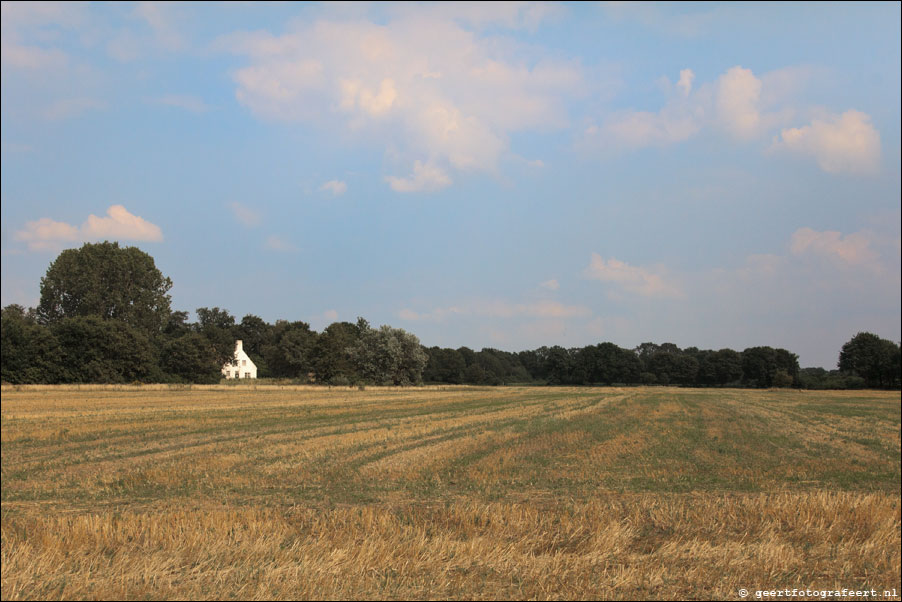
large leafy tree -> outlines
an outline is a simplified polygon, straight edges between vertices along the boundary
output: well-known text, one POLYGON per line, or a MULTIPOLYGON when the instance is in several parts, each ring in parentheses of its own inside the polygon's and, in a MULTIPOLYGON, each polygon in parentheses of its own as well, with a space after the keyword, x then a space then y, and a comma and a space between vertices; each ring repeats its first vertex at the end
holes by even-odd
POLYGON ((37 310, 38 320, 44 324, 56 324, 65 319, 92 316, 107 320, 117 320, 150 336, 160 333, 168 323, 170 312, 170 297, 168 293, 173 283, 157 269, 151 256, 135 247, 120 247, 118 243, 105 241, 101 243, 86 243, 79 249, 64 250, 49 267, 40 284, 41 297, 37 310))
POLYGON ((899 382, 900 350, 899 345, 868 332, 862 332, 857 334, 849 341, 843 345, 839 357, 838 366, 841 371, 862 377, 868 386, 882 388, 894 386, 899 382))
POLYGON ((290 322, 279 319, 274 326, 272 332, 272 342, 264 347, 262 351, 266 364, 272 376, 280 378, 305 378, 314 371, 314 350, 318 334, 310 328, 309 324, 301 321, 290 322))
POLYGON ((202 307, 195 310, 199 320, 195 329, 207 339, 210 350, 219 366, 233 359, 235 351, 236 330, 235 319, 227 310, 218 307, 210 308, 202 307))
POLYGON ((744 349, 742 353, 743 382, 748 385, 761 388, 790 386, 797 382, 799 374, 798 356, 784 349, 763 346, 744 349))
POLYGON ((351 357, 356 366, 358 372, 365 379, 375 384, 386 385, 413 385, 422 383, 422 375, 428 359, 416 336, 403 330, 384 326, 374 330, 363 320, 358 320, 360 336, 351 350, 351 357))
POLYGON ((337 384, 351 384, 358 379, 354 364, 351 358, 351 348, 355 345, 359 335, 359 330, 357 325, 347 322, 335 322, 328 326, 316 340, 313 351, 313 364, 318 382, 337 384))

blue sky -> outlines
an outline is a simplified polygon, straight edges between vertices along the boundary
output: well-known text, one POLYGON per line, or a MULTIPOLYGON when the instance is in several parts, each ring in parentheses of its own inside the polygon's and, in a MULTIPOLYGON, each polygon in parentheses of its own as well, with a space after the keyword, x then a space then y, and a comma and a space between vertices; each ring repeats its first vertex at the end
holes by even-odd
POLYGON ((900 3, 804 4, 465 3, 461 4, 58 4, 2 3, 2 304, 36 305, 41 277, 60 250, 107 238, 144 249, 173 281, 174 308, 225 307, 235 314, 308 321, 315 328, 359 316, 412 331, 427 345, 518 350, 547 345, 581 346, 609 340, 627 348, 648 340, 712 349, 772 345, 796 351, 803 366, 834 367, 840 346, 861 330, 900 340, 900 3))

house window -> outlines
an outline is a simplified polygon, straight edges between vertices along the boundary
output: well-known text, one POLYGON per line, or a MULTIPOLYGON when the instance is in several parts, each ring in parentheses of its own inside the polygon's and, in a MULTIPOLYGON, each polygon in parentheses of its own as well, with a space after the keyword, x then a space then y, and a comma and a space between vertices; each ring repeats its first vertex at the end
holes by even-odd
POLYGON ((245 374, 245 378, 251 378, 251 376, 250 372, 246 372, 245 374))
POLYGON ((247 365, 247 360, 242 360, 242 365, 245 366, 247 365))

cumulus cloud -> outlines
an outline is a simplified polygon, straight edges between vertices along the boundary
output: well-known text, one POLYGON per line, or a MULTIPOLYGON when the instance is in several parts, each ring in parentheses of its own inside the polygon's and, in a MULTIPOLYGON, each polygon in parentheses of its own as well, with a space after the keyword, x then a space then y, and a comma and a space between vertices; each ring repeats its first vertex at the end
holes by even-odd
MULTIPOLYGON (((697 133, 701 127, 698 119, 691 112, 666 108, 660 112, 628 111, 619 113, 612 116, 606 125, 604 135, 616 144, 630 148, 641 148, 653 146, 665 146, 686 140, 697 133)), ((590 136, 598 133, 598 126, 590 126, 587 132, 590 136)))
POLYGON ((606 150, 631 149, 668 146, 685 141, 704 131, 722 131, 739 140, 752 140, 787 122, 792 112, 790 107, 780 105, 794 90, 792 83, 805 78, 801 70, 786 69, 764 74, 759 78, 749 69, 734 65, 715 80, 696 86, 694 72, 687 68, 680 71, 678 81, 673 85, 665 77, 663 87, 667 97, 659 111, 620 110, 607 115, 600 124, 592 124, 583 131, 582 142, 586 147, 606 150))
POLYGON ((606 260, 596 253, 592 253, 590 263, 583 273, 588 278, 615 285, 625 291, 647 297, 679 298, 684 296, 682 290, 666 278, 662 269, 654 270, 637 266, 633 266, 613 258, 606 260))
POLYGON ((341 108, 349 111, 360 109, 372 116, 379 116, 389 112, 398 94, 392 79, 387 77, 381 81, 378 90, 371 90, 367 88, 358 80, 344 80, 340 83, 341 91, 341 99, 340 104, 341 108))
POLYGON ((703 125, 705 114, 704 103, 700 102, 696 95, 691 94, 694 75, 691 69, 682 69, 676 86, 677 92, 673 93, 674 87, 665 80, 665 86, 671 95, 665 105, 658 112, 629 110, 616 111, 607 116, 601 125, 592 124, 585 129, 582 136, 583 144, 590 148, 598 148, 608 151, 623 149, 635 149, 666 146, 684 141, 697 134, 703 125))
POLYGON ((688 97, 692 88, 692 82, 695 76, 693 71, 687 68, 680 71, 680 76, 676 86, 684 97, 688 97))
POLYGON ((578 64, 544 59, 522 60, 509 41, 503 44, 465 28, 476 23, 498 22, 520 27, 548 12, 531 5, 476 7, 449 6, 393 7, 387 24, 324 18, 279 36, 261 32, 235 34, 219 39, 219 48, 247 56, 250 64, 233 72, 237 99, 259 117, 277 121, 329 123, 352 135, 380 141, 402 165, 413 166, 413 177, 386 179, 399 192, 437 190, 451 184, 450 170, 493 171, 508 147, 508 136, 516 131, 559 128, 567 126, 565 100, 587 87, 578 64))
POLYGON ((163 240, 162 231, 158 226, 130 213, 121 205, 113 205, 108 209, 106 217, 99 217, 93 214, 79 227, 45 218, 26 223, 25 228, 15 233, 14 238, 27 244, 28 248, 33 251, 58 249, 66 244, 75 242, 106 239, 145 241, 157 242, 163 240))
POLYGON ((160 241, 164 238, 159 227, 129 212, 121 205, 115 205, 108 208, 106 217, 99 217, 91 214, 81 228, 82 233, 89 238, 95 239, 106 238, 113 238, 130 240, 153 241, 160 241))
POLYGON ((345 182, 338 180, 331 180, 324 183, 319 189, 321 191, 325 191, 329 192, 334 196, 338 196, 344 194, 347 190, 347 185, 345 182))
POLYGON ((414 165, 413 173, 407 178, 402 178, 391 176, 385 178, 393 190, 406 193, 411 192, 433 192, 448 186, 453 182, 446 172, 437 166, 416 161, 414 165))
POLYGON ((790 249, 792 254, 798 256, 809 254, 824 257, 840 265, 856 266, 867 265, 873 266, 880 255, 872 246, 873 237, 865 232, 857 232, 843 236, 841 232, 835 231, 827 231, 819 232, 807 227, 803 227, 794 232, 791 238, 790 249))
POLYGON ((42 218, 36 221, 27 222, 24 229, 15 233, 14 238, 27 244, 29 249, 33 251, 42 250, 50 250, 58 248, 63 244, 77 241, 81 238, 79 228, 64 222, 58 222, 48 218, 42 218))
POLYGON ((876 172, 879 168, 881 151, 879 134, 872 124, 869 115, 856 110, 849 110, 840 115, 829 115, 813 120, 811 124, 800 128, 783 129, 778 137, 774 137, 773 150, 783 150, 813 157, 824 172, 839 173, 867 174, 876 172))
POLYGON ((751 138, 759 133, 761 126, 761 116, 759 108, 762 86, 762 81, 756 77, 750 69, 734 66, 718 79, 715 101, 715 105, 718 118, 722 126, 734 135, 741 138, 751 138))

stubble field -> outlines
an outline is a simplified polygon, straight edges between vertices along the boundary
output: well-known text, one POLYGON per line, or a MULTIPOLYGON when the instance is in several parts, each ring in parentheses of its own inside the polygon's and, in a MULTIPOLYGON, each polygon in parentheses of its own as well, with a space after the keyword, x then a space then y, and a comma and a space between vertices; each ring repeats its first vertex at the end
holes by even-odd
POLYGON ((494 599, 740 599, 740 590, 812 589, 817 591, 846 589, 900 592, 900 392, 817 392, 625 388, 542 388, 348 389, 256 387, 2 387, 2 599, 142 598, 283 599, 494 599))

